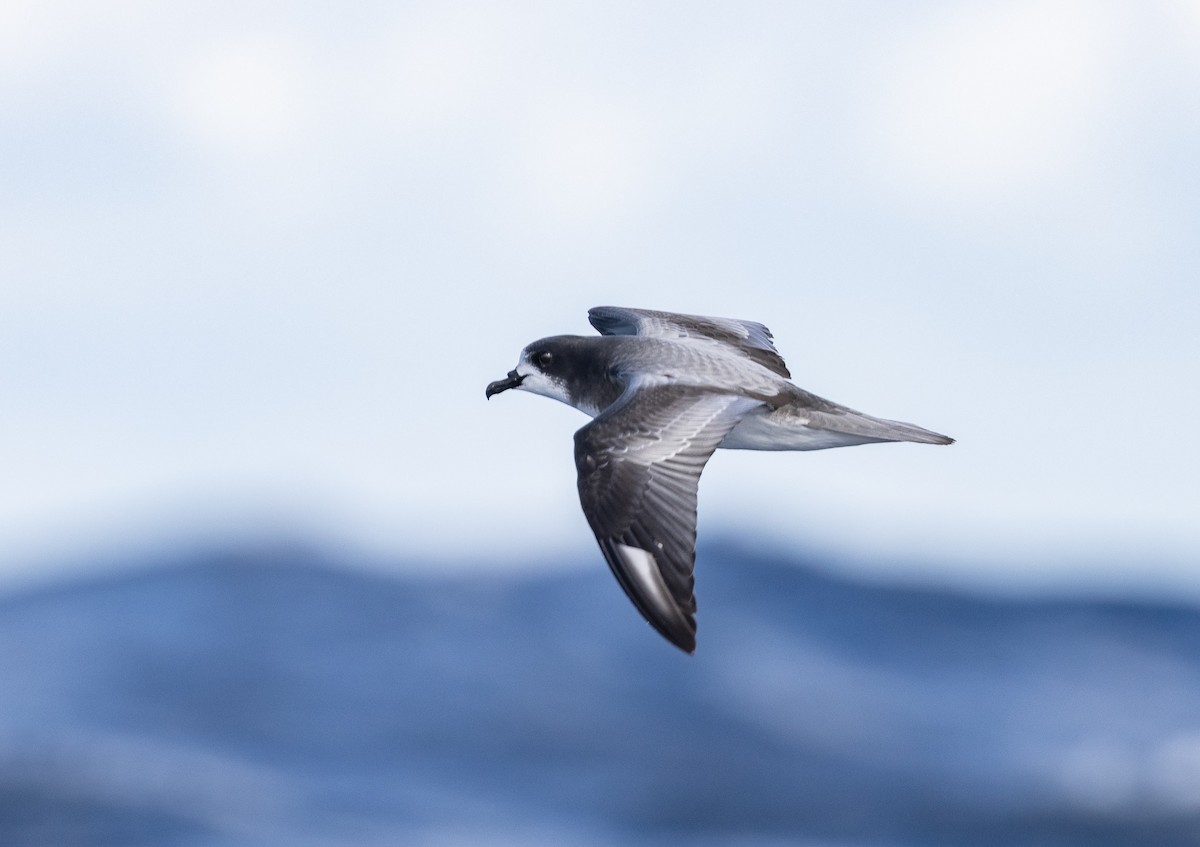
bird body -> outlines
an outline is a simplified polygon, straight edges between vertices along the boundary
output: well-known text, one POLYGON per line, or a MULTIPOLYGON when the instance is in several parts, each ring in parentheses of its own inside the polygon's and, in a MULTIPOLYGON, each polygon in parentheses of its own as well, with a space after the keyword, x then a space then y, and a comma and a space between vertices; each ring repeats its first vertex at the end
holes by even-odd
POLYGON ((914 425, 870 416, 824 399, 795 386, 766 326, 754 322, 616 307, 596 307, 588 315, 602 336, 550 336, 526 346, 515 369, 486 388, 488 397, 514 387, 565 402, 594 418, 575 434, 579 494, 583 510, 612 571, 629 597, 654 628, 687 653, 695 649, 694 555, 698 480, 705 464, 715 449, 810 450, 886 441, 950 444, 954 440, 914 425))

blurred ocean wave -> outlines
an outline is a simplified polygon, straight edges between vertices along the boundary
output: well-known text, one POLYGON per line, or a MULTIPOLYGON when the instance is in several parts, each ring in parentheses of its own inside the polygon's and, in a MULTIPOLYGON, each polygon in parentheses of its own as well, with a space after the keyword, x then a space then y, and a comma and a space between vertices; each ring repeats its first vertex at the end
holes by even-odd
POLYGON ((300 550, 179 554, 129 571, 0 597, 0 845, 72 845, 675 844, 942 845, 1193 845, 1200 842, 1200 609, 1161 602, 998 598, 845 581, 805 564, 717 543, 700 553, 700 651, 692 658, 673 650, 642 623, 599 562, 592 570, 384 577, 300 550))

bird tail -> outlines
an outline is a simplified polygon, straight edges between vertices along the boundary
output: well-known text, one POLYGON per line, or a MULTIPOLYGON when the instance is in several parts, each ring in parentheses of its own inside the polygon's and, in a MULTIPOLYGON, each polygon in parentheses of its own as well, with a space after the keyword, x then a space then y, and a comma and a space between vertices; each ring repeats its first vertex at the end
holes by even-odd
POLYGON ((874 441, 910 442, 945 445, 955 443, 953 438, 909 423, 879 418, 848 409, 842 409, 837 411, 806 411, 809 427, 874 441))

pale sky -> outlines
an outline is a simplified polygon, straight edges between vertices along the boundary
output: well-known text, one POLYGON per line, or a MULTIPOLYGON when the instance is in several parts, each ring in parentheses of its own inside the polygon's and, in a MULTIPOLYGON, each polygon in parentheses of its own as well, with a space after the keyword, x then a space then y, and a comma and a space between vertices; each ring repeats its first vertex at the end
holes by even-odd
POLYGON ((849 406, 955 435, 956 446, 883 445, 801 454, 718 452, 700 485, 701 537, 835 551, 873 568, 973 583, 1162 586, 1200 596, 1200 389, 1200 2, 809 3, 382 3, 378 4, 8 2, 0 13, 0 584, 149 545, 263 536, 307 538, 397 560, 600 561, 576 500, 571 435, 587 419, 545 399, 508 393, 485 403, 482 388, 514 365, 521 346, 543 335, 588 331, 586 309, 605 303, 746 318, 768 324, 799 385, 849 406))

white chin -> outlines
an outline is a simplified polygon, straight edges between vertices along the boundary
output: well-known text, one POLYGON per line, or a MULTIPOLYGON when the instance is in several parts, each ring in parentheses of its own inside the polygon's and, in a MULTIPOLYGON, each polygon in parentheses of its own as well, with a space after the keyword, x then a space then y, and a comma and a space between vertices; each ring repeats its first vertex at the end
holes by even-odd
POLYGON ((557 381, 551 379, 540 373, 535 372, 524 376, 523 380, 519 386, 520 389, 566 403, 570 405, 568 394, 563 385, 557 381))

